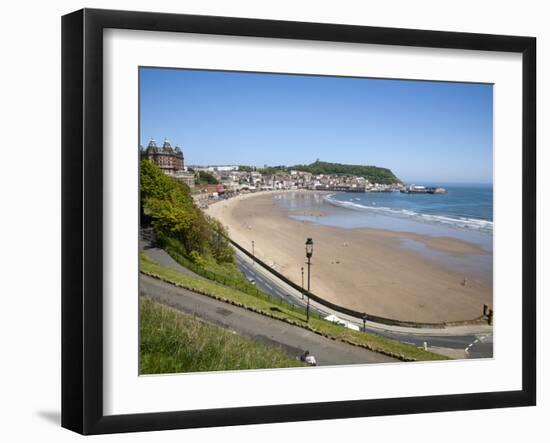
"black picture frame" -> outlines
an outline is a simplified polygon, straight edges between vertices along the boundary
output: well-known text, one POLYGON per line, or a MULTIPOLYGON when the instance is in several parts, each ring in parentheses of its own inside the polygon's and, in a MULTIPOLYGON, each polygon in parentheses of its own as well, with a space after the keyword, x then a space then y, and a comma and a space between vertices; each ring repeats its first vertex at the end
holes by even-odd
POLYGON ((536 405, 536 38, 526 37, 416 30, 207 16, 83 9, 64 16, 62 20, 62 426, 82 434, 94 434, 328 419, 525 406, 536 405), (325 41, 508 52, 522 54, 523 79, 522 116, 522 191, 523 195, 522 272, 522 390, 512 391, 363 400, 183 411, 106 416, 103 412, 102 272, 103 260, 102 196, 103 158, 102 138, 103 134, 103 31, 108 28, 325 41))

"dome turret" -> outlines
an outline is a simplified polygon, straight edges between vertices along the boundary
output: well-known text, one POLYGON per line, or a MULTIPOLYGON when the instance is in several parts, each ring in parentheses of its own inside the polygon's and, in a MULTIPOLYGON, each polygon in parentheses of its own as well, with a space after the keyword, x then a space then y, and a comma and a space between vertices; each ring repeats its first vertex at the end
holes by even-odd
POLYGON ((158 148, 154 139, 151 138, 148 144, 146 151, 148 153, 154 153, 158 152, 158 148))
POLYGON ((173 149, 171 145, 169 140, 167 139, 165 139, 165 140, 162 147, 163 151, 164 151, 168 153, 172 153, 173 151, 173 149))

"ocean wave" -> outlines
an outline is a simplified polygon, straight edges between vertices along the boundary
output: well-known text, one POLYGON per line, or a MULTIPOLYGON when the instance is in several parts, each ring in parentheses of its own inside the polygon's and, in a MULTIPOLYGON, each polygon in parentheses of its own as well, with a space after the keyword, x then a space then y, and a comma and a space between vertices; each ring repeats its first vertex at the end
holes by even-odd
POLYGON ((354 210, 366 211, 415 220, 423 222, 443 224, 465 229, 472 229, 480 231, 493 232, 493 222, 487 220, 477 219, 469 217, 454 217, 450 216, 421 213, 412 210, 392 208, 381 206, 370 206, 349 201, 343 201, 334 199, 332 195, 325 196, 325 201, 333 205, 354 210))

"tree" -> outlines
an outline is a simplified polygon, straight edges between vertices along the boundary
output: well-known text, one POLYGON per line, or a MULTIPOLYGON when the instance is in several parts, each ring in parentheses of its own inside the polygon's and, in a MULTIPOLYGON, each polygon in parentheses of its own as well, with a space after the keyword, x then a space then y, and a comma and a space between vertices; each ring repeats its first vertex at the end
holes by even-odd
POLYGON ((220 183, 218 179, 213 175, 208 172, 204 171, 199 171, 195 176, 195 183, 198 184, 218 184, 220 183))
POLYGON ((233 252, 226 239, 225 231, 219 222, 207 218, 203 213, 194 203, 188 187, 175 179, 164 174, 158 167, 148 160, 142 160, 140 170, 140 201, 142 212, 150 219, 157 238, 171 238, 177 240, 183 247, 183 253, 188 256, 213 256, 217 262, 233 262, 233 252))
POLYGON ((386 184, 399 183, 401 182, 393 173, 390 169, 375 166, 353 165, 324 162, 317 160, 315 162, 308 165, 296 165, 289 168, 292 169, 311 173, 315 175, 323 174, 330 175, 343 175, 364 177, 371 182, 386 184))

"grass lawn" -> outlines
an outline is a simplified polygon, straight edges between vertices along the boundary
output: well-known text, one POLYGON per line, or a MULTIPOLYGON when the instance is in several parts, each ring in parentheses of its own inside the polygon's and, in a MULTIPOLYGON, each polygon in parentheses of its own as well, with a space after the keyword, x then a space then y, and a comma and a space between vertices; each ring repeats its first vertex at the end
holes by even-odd
POLYGON ((195 277, 183 274, 173 270, 161 267, 142 253, 140 257, 140 272, 194 291, 273 317, 301 327, 308 328, 322 335, 353 344, 365 347, 371 350, 395 357, 405 361, 445 360, 449 358, 413 346, 372 334, 354 331, 344 327, 322 319, 310 317, 309 323, 307 322, 304 310, 285 303, 274 302, 262 296, 255 296, 215 282, 202 280, 195 277))
POLYGON ((163 237, 161 247, 179 264, 208 279, 222 284, 252 295, 259 296, 263 295, 258 289, 247 280, 234 263, 217 263, 213 257, 201 257, 200 264, 193 261, 182 253, 183 247, 177 240, 167 237, 163 237))
POLYGON ((297 367, 305 364, 276 347, 268 346, 230 332, 218 326, 209 324, 174 309, 146 298, 140 300, 140 374, 179 373, 188 372, 297 367))

